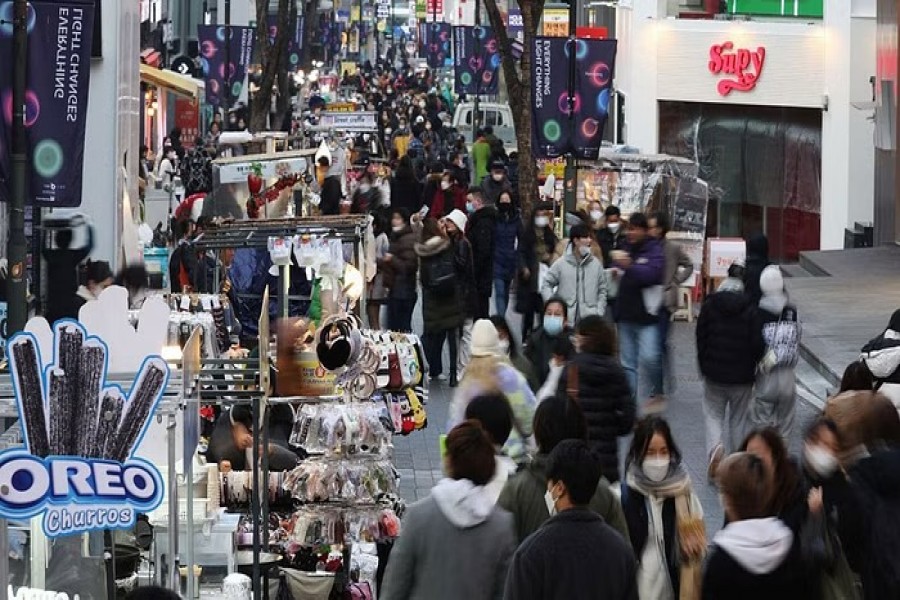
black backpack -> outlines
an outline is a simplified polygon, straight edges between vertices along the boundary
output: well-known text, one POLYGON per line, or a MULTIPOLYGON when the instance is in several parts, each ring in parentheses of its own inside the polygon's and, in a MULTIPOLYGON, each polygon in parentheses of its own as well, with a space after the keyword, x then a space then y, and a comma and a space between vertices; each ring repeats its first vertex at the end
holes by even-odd
POLYGON ((198 148, 191 151, 185 158, 181 176, 185 188, 185 192, 187 196, 198 193, 209 193, 212 189, 212 163, 211 159, 203 149, 198 148))
POLYGON ((456 276, 454 261, 454 255, 452 249, 448 249, 423 261, 421 277, 422 285, 424 289, 442 293, 451 292, 455 286, 456 276))

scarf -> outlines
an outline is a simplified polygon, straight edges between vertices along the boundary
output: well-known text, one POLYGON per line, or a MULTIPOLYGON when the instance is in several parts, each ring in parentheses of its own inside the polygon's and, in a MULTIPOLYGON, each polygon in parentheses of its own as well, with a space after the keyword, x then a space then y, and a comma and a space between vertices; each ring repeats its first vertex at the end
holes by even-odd
POLYGON ((633 463, 629 467, 626 474, 626 484, 646 496, 653 496, 667 498, 672 498, 691 493, 691 480, 682 463, 670 464, 669 471, 665 478, 659 482, 650 480, 644 473, 640 465, 633 463))

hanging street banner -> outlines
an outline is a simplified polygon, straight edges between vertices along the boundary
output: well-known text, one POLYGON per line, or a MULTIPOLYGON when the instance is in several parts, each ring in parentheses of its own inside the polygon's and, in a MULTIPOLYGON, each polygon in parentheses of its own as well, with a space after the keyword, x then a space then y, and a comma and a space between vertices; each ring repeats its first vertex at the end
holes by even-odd
MULTIPOLYGON (((28 63, 25 99, 25 120, 29 174, 26 180, 26 202, 49 207, 77 207, 81 205, 85 130, 87 115, 94 17, 94 0, 31 0, 27 6, 28 63)), ((11 197, 11 152, 13 111, 12 89, 13 39, 13 1, 0 0, 0 122, 0 201, 7 202, 11 197)))
POLYGON ((494 95, 498 93, 500 58, 499 45, 490 27, 484 26, 474 27, 460 26, 453 28, 454 50, 455 90, 458 94, 494 95))
POLYGON ((427 23, 420 26, 421 31, 420 36, 420 56, 424 55, 429 68, 433 69, 443 67, 446 61, 450 56, 452 32, 450 24, 444 23, 427 23))
MULTIPOLYGON (((295 71, 299 68, 300 56, 300 48, 302 47, 303 35, 303 16, 297 15, 293 34, 288 40, 286 48, 286 69, 291 72, 295 71)), ((269 15, 267 19, 269 43, 274 45, 278 30, 278 15, 269 15)))
POLYGON ((56 322, 53 331, 52 352, 42 353, 39 339, 33 333, 19 333, 7 345, 7 354, 25 447, 7 449, 0 454, 0 517, 19 521, 41 515, 44 534, 50 538, 88 531, 132 528, 138 513, 147 513, 160 505, 164 495, 164 484, 158 469, 148 461, 134 456, 134 451, 140 444, 165 389, 169 376, 168 365, 158 355, 145 358, 130 388, 126 390, 108 383, 109 351, 105 341, 88 333, 78 321, 67 319, 56 322))
POLYGON ((230 26, 229 77, 226 77, 226 49, 227 32, 225 26, 211 25, 198 25, 198 38, 200 54, 200 62, 206 83, 206 101, 210 106, 220 107, 227 94, 228 106, 233 106, 241 94, 244 79, 251 61, 254 43, 254 28, 243 26, 230 26), (230 85, 226 91, 226 79, 230 85))
POLYGON ((567 38, 538 37, 534 39, 532 69, 533 92, 532 101, 532 142, 536 158, 557 158, 572 151, 578 159, 597 160, 608 115, 616 52, 616 40, 576 39, 574 123, 569 119, 568 91, 569 57, 567 38))

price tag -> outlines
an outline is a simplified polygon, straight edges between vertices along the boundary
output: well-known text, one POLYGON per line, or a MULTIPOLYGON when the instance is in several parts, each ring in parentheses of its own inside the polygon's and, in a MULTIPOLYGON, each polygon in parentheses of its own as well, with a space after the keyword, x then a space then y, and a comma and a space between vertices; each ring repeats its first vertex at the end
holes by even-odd
POLYGON ((211 310, 212 306, 212 302, 210 296, 203 295, 205 296, 201 296, 201 304, 205 312, 211 310))
POLYGON ((211 297, 211 301, 212 305, 213 308, 217 309, 221 307, 220 298, 216 295, 211 297))
POLYGON ((186 294, 182 295, 180 303, 180 309, 186 311, 190 311, 190 296, 186 294))

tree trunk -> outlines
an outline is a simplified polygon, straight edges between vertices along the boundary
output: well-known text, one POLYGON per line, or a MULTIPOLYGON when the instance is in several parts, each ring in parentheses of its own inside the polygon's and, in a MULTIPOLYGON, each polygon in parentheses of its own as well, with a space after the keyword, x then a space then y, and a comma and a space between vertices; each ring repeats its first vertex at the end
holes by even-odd
POLYGON ((524 32, 524 48, 518 67, 512 54, 511 42, 499 11, 496 0, 485 0, 485 7, 492 28, 498 40, 502 66, 516 131, 518 156, 519 194, 522 210, 526 218, 530 218, 538 197, 537 165, 533 159, 532 144, 532 112, 531 67, 533 42, 544 6, 544 0, 519 0, 518 4, 522 13, 524 32))
POLYGON ((259 89, 251 103, 250 130, 254 132, 265 131, 270 110, 272 93, 278 73, 287 67, 283 64, 286 52, 288 39, 292 34, 289 27, 290 7, 291 0, 279 0, 277 16, 277 31, 273 45, 268 43, 269 36, 268 19, 268 0, 256 0, 256 42, 260 47, 260 51, 262 74, 259 89))
POLYGON ((301 48, 300 63, 301 68, 308 72, 310 69, 313 58, 312 49, 313 45, 312 40, 316 33, 318 6, 318 0, 310 0, 304 3, 304 24, 303 43, 301 48))
MULTIPOLYGON (((292 108, 291 97, 292 79, 288 71, 289 65, 283 63, 278 74, 278 97, 276 107, 275 121, 272 125, 272 130, 281 130, 288 114, 292 108)), ((288 31, 292 32, 296 31, 298 15, 297 0, 290 0, 290 7, 288 31)))

